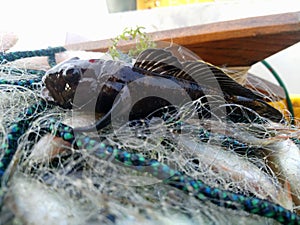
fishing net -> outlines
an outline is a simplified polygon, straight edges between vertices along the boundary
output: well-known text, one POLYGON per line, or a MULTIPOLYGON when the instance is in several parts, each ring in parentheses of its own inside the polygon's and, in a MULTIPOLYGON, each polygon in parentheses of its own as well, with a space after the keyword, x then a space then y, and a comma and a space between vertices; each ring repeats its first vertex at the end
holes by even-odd
MULTIPOLYGON (((179 172, 190 179, 203 182, 210 187, 236 194, 236 198, 254 200, 263 199, 295 212, 299 203, 299 152, 298 129, 285 123, 274 123, 261 117, 254 111, 241 105, 227 104, 220 96, 208 95, 209 107, 199 99, 188 102, 178 108, 164 107, 162 117, 149 117, 142 121, 131 121, 116 127, 109 126, 97 133, 84 134, 96 142, 103 142, 108 146, 115 146, 114 153, 103 158, 99 152, 102 146, 80 148, 79 142, 75 145, 59 137, 60 132, 55 132, 55 127, 62 123, 72 127, 76 127, 95 123, 95 114, 65 110, 58 106, 44 107, 43 111, 37 109, 28 116, 28 108, 35 104, 41 104, 42 82, 32 83, 30 87, 7 83, 0 86, 0 96, 1 124, 0 128, 1 146, 7 145, 7 138, 11 131, 10 126, 33 117, 31 122, 17 140, 16 152, 2 179, 0 224, 45 224, 281 224, 273 219, 251 213, 238 203, 226 198, 214 198, 210 196, 202 200, 194 196, 194 192, 163 181, 164 169, 159 173, 152 172, 151 168, 141 170, 136 166, 116 160, 117 149, 121 149, 133 157, 141 157, 160 164, 179 172), (242 114, 245 121, 236 123, 225 120, 228 114, 222 114, 230 106, 233 114, 242 114), (52 132, 45 132, 46 123, 53 120, 52 132), (249 110, 257 119, 248 118, 249 110), (207 108, 211 114, 210 118, 206 118, 207 108)), ((42 76, 30 73, 22 68, 13 68, 6 64, 2 65, 1 79, 6 80, 34 79, 42 76)), ((0 157, 6 157, 4 149, 0 157)))

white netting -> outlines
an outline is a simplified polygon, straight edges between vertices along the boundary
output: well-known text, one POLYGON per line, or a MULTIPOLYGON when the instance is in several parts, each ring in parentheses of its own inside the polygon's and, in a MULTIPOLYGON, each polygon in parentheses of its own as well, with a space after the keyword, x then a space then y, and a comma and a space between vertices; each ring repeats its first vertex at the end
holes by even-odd
MULTIPOLYGON (((9 169, 9 181, 3 189, 4 194, 0 216, 0 224, 41 224, 83 224, 229 224, 275 224, 274 220, 248 214, 242 210, 232 210, 217 206, 209 202, 203 202, 163 183, 156 178, 146 173, 141 173, 108 160, 100 160, 93 150, 73 148, 70 144, 49 134, 41 138, 40 130, 42 122, 52 117, 67 124, 77 124, 84 125, 95 120, 94 115, 80 114, 72 115, 70 111, 56 107, 42 113, 41 117, 34 121, 29 130, 21 137, 13 165, 9 169)), ((198 100, 186 104, 177 110, 164 110, 164 117, 168 119, 168 123, 158 118, 152 118, 150 124, 140 124, 136 126, 126 124, 112 131, 108 127, 95 137, 103 139, 132 153, 138 153, 163 163, 196 179, 200 179, 211 186, 250 196, 255 196, 274 202, 292 210, 299 206, 299 150, 296 144, 286 138, 291 132, 294 137, 299 133, 297 128, 291 128, 286 125, 276 124, 269 121, 263 124, 241 123, 225 123, 223 118, 218 117, 218 110, 225 106, 217 96, 210 96, 210 110, 215 113, 211 120, 198 117, 204 105, 198 100), (171 119, 180 118, 180 122, 171 119), (241 146, 238 142, 246 144, 241 146)), ((35 91, 3 84, 0 88, 1 132, 1 143, 5 142, 7 127, 16 120, 25 108, 38 101, 41 85, 35 91)), ((239 106, 238 111, 245 112, 250 110, 239 106)), ((8 78, 7 73, 2 73, 1 78, 8 78)))

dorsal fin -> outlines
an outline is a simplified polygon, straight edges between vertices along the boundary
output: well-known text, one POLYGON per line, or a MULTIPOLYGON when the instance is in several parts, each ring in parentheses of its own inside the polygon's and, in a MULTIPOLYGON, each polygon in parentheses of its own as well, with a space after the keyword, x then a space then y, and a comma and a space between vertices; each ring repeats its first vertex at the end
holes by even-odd
POLYGON ((146 49, 139 55, 132 69, 143 74, 153 76, 172 76, 176 78, 190 81, 196 83, 200 85, 206 85, 213 88, 217 88, 215 84, 216 84, 216 80, 223 92, 233 95, 241 96, 253 99, 262 99, 261 96, 256 94, 250 90, 244 87, 238 83, 230 77, 221 69, 206 62, 202 61, 189 61, 181 63, 172 53, 166 50, 162 49, 146 49))
POLYGON ((183 72, 187 74, 185 79, 204 85, 211 86, 212 88, 216 87, 216 80, 222 91, 228 94, 233 95, 241 96, 253 99, 262 99, 262 97, 256 94, 249 89, 244 87, 238 83, 225 73, 222 69, 212 65, 203 61, 190 61, 182 63, 183 67, 183 72))
POLYGON ((139 55, 133 67, 133 70, 137 71, 146 75, 158 75, 167 76, 165 75, 171 76, 181 71, 182 67, 181 63, 179 62, 177 58, 172 55, 172 53, 163 49, 147 49, 142 52, 139 55))
POLYGON ((165 77, 168 76, 172 76, 179 79, 189 80, 193 80, 188 74, 184 72, 183 67, 180 61, 170 51, 163 49, 146 49, 145 51, 141 52, 136 61, 133 67, 133 70, 142 73, 146 75, 155 76, 161 76, 165 77))

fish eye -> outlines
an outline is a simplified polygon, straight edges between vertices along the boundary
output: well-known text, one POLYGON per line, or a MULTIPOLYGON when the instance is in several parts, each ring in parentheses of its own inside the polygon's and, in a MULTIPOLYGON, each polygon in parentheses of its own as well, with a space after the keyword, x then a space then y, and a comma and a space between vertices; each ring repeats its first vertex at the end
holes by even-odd
POLYGON ((68 69, 63 73, 63 77, 66 82, 69 83, 75 83, 79 81, 81 77, 81 70, 78 68, 70 68, 68 69))

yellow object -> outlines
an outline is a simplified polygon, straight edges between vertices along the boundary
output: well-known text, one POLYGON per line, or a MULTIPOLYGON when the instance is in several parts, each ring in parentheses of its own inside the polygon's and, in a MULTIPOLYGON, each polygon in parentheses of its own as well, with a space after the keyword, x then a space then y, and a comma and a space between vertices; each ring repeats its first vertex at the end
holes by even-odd
MULTIPOLYGON (((294 114, 295 120, 299 126, 300 124, 300 94, 291 94, 290 97, 293 107, 294 114)), ((282 114, 283 112, 288 119, 288 109, 287 105, 286 100, 281 100, 283 101, 271 102, 270 105, 271 105, 282 112, 282 114)))
POLYGON ((291 95, 291 99, 293 107, 294 115, 295 115, 295 119, 298 125, 299 123, 300 125, 300 94, 296 95, 291 95))
POLYGON ((207 2, 214 2, 214 0, 137 0, 137 9, 139 10, 144 9, 148 9, 160 7, 171 6, 175 6, 189 4, 207 2))

